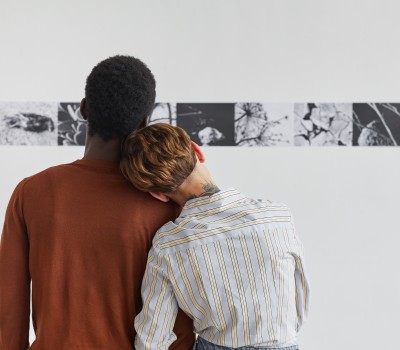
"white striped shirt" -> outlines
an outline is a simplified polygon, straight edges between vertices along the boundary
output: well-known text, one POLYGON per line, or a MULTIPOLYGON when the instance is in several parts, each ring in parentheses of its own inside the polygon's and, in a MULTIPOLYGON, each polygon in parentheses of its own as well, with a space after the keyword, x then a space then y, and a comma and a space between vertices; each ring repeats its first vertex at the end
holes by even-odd
POLYGON ((135 319, 136 339, 136 350, 165 350, 177 338, 172 332, 178 307, 193 319, 195 332, 208 341, 225 347, 258 346, 278 346, 296 343, 296 335, 308 312, 309 288, 305 272, 302 245, 296 234, 289 209, 282 203, 252 200, 230 187, 211 196, 196 198, 188 201, 178 219, 163 226, 154 237, 142 286, 143 309, 135 319))

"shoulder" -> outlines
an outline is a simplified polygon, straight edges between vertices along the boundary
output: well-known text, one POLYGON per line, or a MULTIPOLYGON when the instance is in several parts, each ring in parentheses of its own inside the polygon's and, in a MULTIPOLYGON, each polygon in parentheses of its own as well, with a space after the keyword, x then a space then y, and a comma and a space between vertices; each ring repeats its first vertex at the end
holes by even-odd
POLYGON ((202 228, 192 227, 197 223, 201 222, 194 220, 189 220, 189 222, 185 222, 179 221, 180 217, 174 221, 170 221, 165 224, 159 229, 154 237, 153 242, 153 246, 160 251, 163 255, 167 255, 171 252, 169 248, 172 246, 176 249, 178 247, 182 248, 182 240, 186 240, 187 237, 190 236, 194 237, 195 234, 202 232, 202 228))
POLYGON ((286 212, 290 212, 290 208, 289 207, 286 203, 278 201, 261 199, 256 199, 258 200, 251 200, 253 205, 263 207, 267 210, 273 211, 286 212))
MULTIPOLYGON (((51 167, 40 172, 22 179, 17 184, 12 192, 10 200, 10 204, 14 204, 15 205, 18 201, 21 205, 25 198, 30 196, 30 193, 36 194, 38 191, 36 189, 42 187, 38 184, 43 184, 48 183, 49 173, 56 167, 51 167)), ((32 197, 35 199, 38 197, 32 197)))
POLYGON ((61 165, 54 166, 43 170, 33 175, 27 177, 21 180, 16 186, 13 193, 15 195, 20 195, 23 193, 28 192, 33 190, 35 193, 35 189, 40 188, 48 188, 48 186, 55 174, 59 174, 64 173, 68 168, 71 164, 63 164, 61 165))
POLYGON ((264 201, 262 202, 266 204, 265 205, 272 209, 286 211, 290 211, 290 210, 289 206, 285 203, 284 202, 272 201, 264 201))
POLYGON ((293 222, 292 213, 290 207, 286 203, 278 201, 272 200, 252 200, 252 206, 254 206, 260 210, 263 214, 261 215, 266 217, 271 218, 271 222, 275 225, 279 223, 279 225, 283 225, 289 227, 293 227, 293 222))
POLYGON ((157 235, 159 234, 162 235, 164 233, 169 231, 173 229, 177 226, 173 221, 170 221, 166 223, 158 230, 157 235))
POLYGON ((153 247, 158 248, 166 239, 169 235, 173 234, 174 230, 178 227, 177 226, 173 221, 169 221, 159 228, 155 235, 153 239, 153 247))
POLYGON ((23 179, 21 182, 27 184, 47 178, 53 175, 54 174, 61 173, 66 171, 72 167, 72 163, 67 163, 69 164, 63 164, 50 167, 43 170, 37 173, 23 179))

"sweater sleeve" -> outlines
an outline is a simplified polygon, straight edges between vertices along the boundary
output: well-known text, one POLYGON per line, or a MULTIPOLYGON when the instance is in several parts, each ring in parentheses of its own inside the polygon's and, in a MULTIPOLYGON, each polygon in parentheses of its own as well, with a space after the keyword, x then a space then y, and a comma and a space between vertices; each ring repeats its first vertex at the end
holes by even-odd
POLYGON ((29 348, 30 293, 29 250, 29 242, 23 215, 22 200, 23 188, 26 180, 22 180, 16 187, 12 195, 7 208, 5 218, 0 244, 0 350, 25 350, 29 348))

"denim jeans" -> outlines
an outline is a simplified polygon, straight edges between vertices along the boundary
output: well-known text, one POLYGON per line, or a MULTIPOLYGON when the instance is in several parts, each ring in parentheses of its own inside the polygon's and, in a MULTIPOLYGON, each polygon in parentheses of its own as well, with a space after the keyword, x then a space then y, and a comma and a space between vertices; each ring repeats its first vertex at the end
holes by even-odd
MULTIPOLYGON (((195 345, 194 350, 231 350, 235 348, 232 348, 217 345, 209 342, 200 337, 198 337, 195 345)), ((238 348, 236 349, 245 350, 299 350, 298 346, 296 345, 297 346, 279 347, 262 347, 246 346, 238 348)))

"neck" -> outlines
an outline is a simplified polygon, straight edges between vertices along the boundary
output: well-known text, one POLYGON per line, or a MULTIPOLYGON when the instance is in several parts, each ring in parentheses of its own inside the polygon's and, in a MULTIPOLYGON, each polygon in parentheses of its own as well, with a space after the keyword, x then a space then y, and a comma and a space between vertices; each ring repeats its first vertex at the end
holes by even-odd
POLYGON ((188 200, 201 197, 210 196, 220 191, 220 190, 216 184, 210 176, 199 174, 193 178, 188 178, 179 188, 174 194, 170 195, 171 199, 177 203, 182 207, 188 200))
POLYGON ((85 147, 84 157, 81 159, 93 159, 110 161, 119 162, 121 154, 121 141, 117 139, 112 139, 108 141, 104 141, 100 136, 96 135, 87 135, 85 147))

